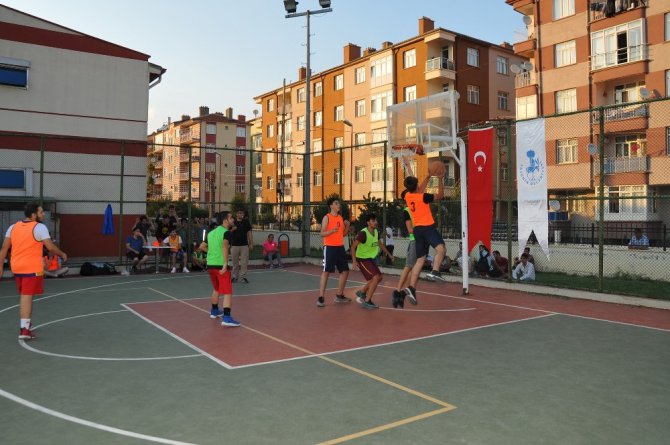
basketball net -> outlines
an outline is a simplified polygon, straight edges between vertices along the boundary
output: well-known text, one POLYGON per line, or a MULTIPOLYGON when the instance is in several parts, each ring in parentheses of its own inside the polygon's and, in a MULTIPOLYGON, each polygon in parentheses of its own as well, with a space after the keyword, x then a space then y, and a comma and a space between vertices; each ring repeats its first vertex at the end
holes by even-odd
POLYGON ((390 152, 390 156, 395 158, 399 158, 403 164, 405 168, 406 174, 409 176, 416 176, 412 168, 411 163, 412 158, 416 155, 420 155, 424 154, 424 150, 423 145, 419 144, 399 144, 392 146, 390 152))

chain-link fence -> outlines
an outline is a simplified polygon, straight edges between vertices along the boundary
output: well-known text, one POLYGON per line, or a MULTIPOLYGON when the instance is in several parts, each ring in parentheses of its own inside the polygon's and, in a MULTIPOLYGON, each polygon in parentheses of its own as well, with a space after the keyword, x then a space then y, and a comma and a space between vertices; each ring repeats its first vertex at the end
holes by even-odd
MULTIPOLYGON (((22 217, 21 208, 29 197, 44 202, 52 235, 73 257, 125 257, 125 240, 142 216, 148 216, 145 231, 151 242, 164 236, 171 225, 177 225, 187 247, 197 245, 218 211, 243 209, 252 225, 258 258, 267 233, 283 234, 285 253, 290 256, 321 256, 320 221, 327 211, 325 201, 335 194, 344 202, 343 212, 356 230, 363 227, 365 214, 377 213, 381 228, 392 227, 395 238, 397 256, 404 257, 406 238, 400 196, 408 170, 403 160, 390 157, 384 130, 372 130, 372 144, 356 133, 347 146, 335 132, 327 145, 325 137, 315 140, 310 152, 310 170, 305 174, 305 148, 287 136, 276 139, 278 147, 250 149, 213 147, 196 143, 163 144, 29 135, 1 134, 0 161, 3 172, 3 201, 0 205, 0 230, 22 217), (108 203, 111 209, 114 234, 103 234, 108 203), (304 227, 304 211, 310 212, 310 228, 304 227), (304 195, 309 182, 309 197, 304 195)), ((548 209, 550 254, 547 258, 531 237, 528 241, 536 261, 539 283, 542 276, 551 277, 558 286, 570 286, 574 276, 596 277, 597 290, 611 290, 604 279, 622 278, 656 282, 667 294, 667 265, 670 261, 667 227, 670 220, 670 101, 663 99, 603 107, 544 118, 549 203, 555 203, 548 209), (648 239, 648 247, 629 249, 636 228, 648 239)), ((484 123, 494 127, 493 230, 491 247, 511 259, 518 255, 517 227, 519 217, 517 203, 516 121, 507 120, 484 123)), ((447 151, 409 158, 409 167, 421 177, 434 157, 446 163, 445 198, 433 206, 436 222, 451 256, 455 254, 461 234, 459 166, 447 151)), ((439 179, 432 177, 426 192, 436 191, 439 179)), ((458 134, 468 144, 468 128, 458 134)))

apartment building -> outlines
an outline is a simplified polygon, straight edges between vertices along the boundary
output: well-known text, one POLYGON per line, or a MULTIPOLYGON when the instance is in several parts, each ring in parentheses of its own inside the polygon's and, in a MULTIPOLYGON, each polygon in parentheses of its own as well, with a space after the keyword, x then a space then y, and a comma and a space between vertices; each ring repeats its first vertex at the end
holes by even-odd
MULTIPOLYGON (((398 43, 383 42, 379 49, 361 47, 351 43, 344 46, 342 64, 311 75, 311 116, 306 116, 306 69, 300 68, 297 81, 257 96, 255 100, 262 108, 262 180, 261 195, 264 202, 302 202, 304 181, 310 181, 310 201, 319 201, 336 192, 348 200, 360 200, 369 193, 373 197, 394 199, 402 188, 404 174, 398 163, 387 157, 385 166, 383 145, 387 138, 386 106, 454 89, 460 93, 459 110, 459 126, 514 116, 514 77, 509 70, 511 64, 519 64, 527 59, 514 54, 510 44, 497 45, 437 27, 431 19, 423 17, 418 20, 418 35, 398 43), (311 176, 304 178, 303 165, 306 119, 311 119, 311 176)), ((455 183, 457 168, 453 158, 447 157, 448 174, 446 179, 448 186, 455 183)), ((418 157, 418 171, 425 171, 427 157, 418 157)))
MULTIPOLYGON (((604 112, 604 171, 605 195, 609 198, 605 207, 605 222, 609 226, 628 224, 645 227, 652 232, 670 219, 670 211, 667 201, 625 199, 637 196, 668 195, 670 186, 670 102, 655 100, 670 95, 670 2, 661 0, 554 0, 541 2, 534 0, 505 0, 509 5, 522 15, 528 31, 526 36, 514 46, 515 54, 530 58, 532 64, 516 76, 516 105, 517 119, 568 113, 609 105, 604 112)), ((590 143, 598 143, 600 139, 600 115, 598 111, 591 113, 579 113, 546 120, 548 180, 549 192, 556 197, 593 197, 596 193, 600 172, 598 159, 590 154, 587 148, 590 143)), ((564 202, 563 206, 575 222, 597 221, 597 213, 583 201, 564 202)))
POLYGON ((250 170, 249 172, 248 148, 250 144, 250 124, 242 114, 233 119, 233 108, 228 108, 225 113, 210 113, 209 107, 201 105, 197 118, 184 115, 177 122, 168 118, 168 123, 147 137, 148 143, 149 169, 152 180, 151 197, 176 200, 189 198, 189 186, 191 199, 198 206, 209 209, 212 213, 227 209, 225 203, 229 203, 237 195, 248 200, 250 170))

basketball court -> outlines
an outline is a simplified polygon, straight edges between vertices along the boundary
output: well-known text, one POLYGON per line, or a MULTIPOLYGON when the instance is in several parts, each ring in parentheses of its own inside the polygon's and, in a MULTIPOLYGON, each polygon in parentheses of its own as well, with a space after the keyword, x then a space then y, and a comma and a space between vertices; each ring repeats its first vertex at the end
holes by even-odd
MULTIPOLYGON (((670 316, 667 311, 472 286, 469 295, 463 297, 460 283, 418 283, 418 305, 393 310, 390 295, 397 278, 388 275, 374 297, 381 309, 365 309, 355 302, 339 304, 333 302, 336 279, 331 279, 325 308, 316 307, 320 267, 298 265, 280 270, 258 270, 250 273, 250 284, 235 284, 233 315, 243 323, 241 328, 225 328, 209 317, 210 279, 204 274, 55 279, 46 281, 46 294, 35 301, 34 312, 37 340, 17 341, 18 299, 12 279, 0 281, 0 352, 2 356, 0 392, 1 425, 5 443, 100 443, 109 444, 166 443, 416 443, 452 444, 469 443, 573 443, 596 444, 627 443, 664 444, 670 429, 665 421, 670 391, 666 382, 670 367, 670 316)), ((345 293, 351 298, 364 279, 353 271, 345 293)))

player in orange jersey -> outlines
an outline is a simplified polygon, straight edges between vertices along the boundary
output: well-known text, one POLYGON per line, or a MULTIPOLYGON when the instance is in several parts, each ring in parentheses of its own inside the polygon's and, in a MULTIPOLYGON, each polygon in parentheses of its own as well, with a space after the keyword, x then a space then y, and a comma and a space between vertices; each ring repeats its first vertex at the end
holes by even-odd
POLYGON ((344 290, 349 274, 349 268, 344 245, 344 236, 348 234, 350 223, 348 220, 344 220, 340 213, 341 205, 338 197, 330 197, 327 202, 330 212, 323 217, 320 234, 323 239, 323 245, 324 254, 323 264, 324 266, 320 281, 320 293, 317 302, 317 307, 324 307, 325 303, 324 296, 329 275, 334 272, 336 267, 340 274, 338 290, 334 301, 337 303, 347 303, 352 300, 344 295, 344 290))

